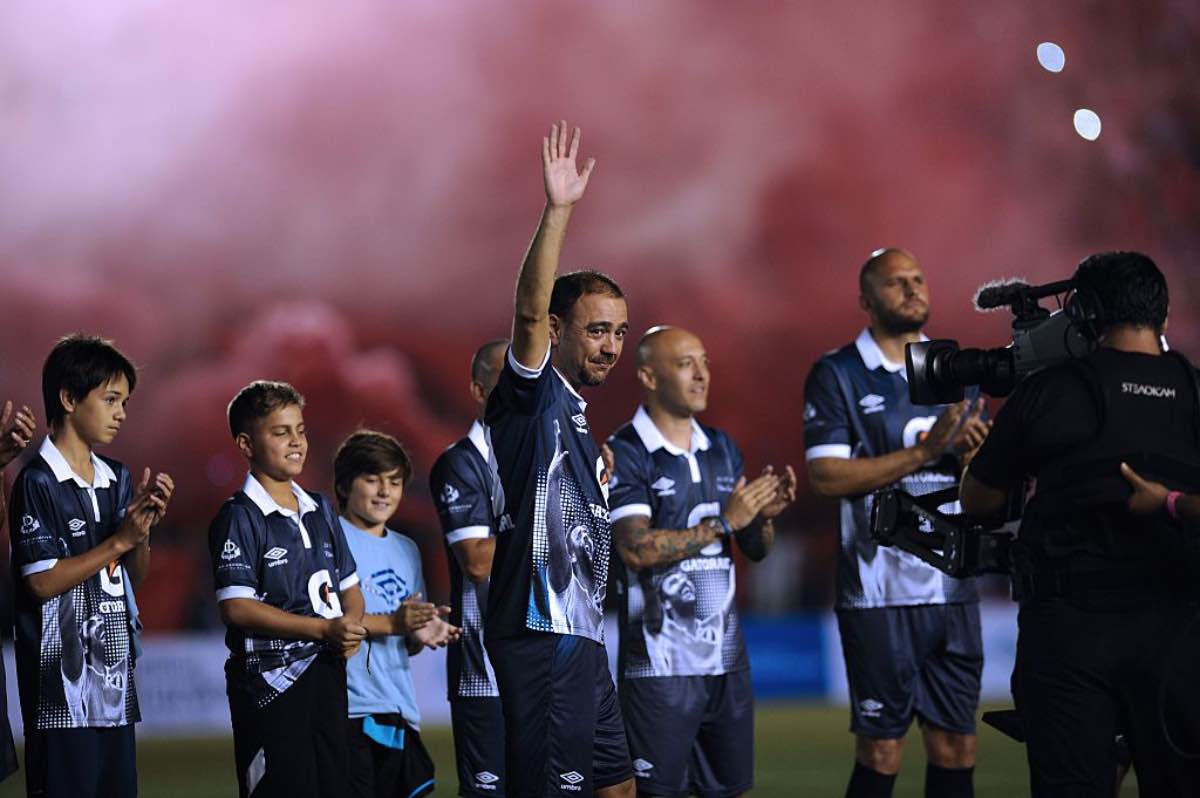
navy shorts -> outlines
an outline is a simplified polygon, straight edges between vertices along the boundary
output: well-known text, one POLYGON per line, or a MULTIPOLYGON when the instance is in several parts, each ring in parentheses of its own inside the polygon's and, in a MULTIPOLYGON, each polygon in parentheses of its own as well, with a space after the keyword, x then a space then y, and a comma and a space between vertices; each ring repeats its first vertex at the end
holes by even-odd
POLYGON ((261 708, 247 691, 230 684, 229 696, 234 742, 235 764, 240 798, 323 798, 346 795, 348 788, 350 750, 344 721, 349 717, 345 661, 340 655, 319 654, 298 679, 282 693, 261 708))
POLYGON ((857 735, 883 739, 903 738, 914 717, 926 725, 959 734, 975 734, 983 659, 978 603, 960 604, 908 606, 855 610, 838 610, 837 617, 847 671, 851 706, 851 731, 857 735))
POLYGON ((632 779, 633 773, 619 705, 604 646, 582 636, 533 633, 513 637, 488 639, 488 651, 497 679, 505 722, 507 798, 578 797, 632 779))
POLYGON ((703 798, 725 798, 749 791, 753 784, 753 697, 749 670, 717 676, 652 677, 621 680, 620 696, 639 793, 657 796, 686 796, 694 794, 703 798))
POLYGON ((348 795, 354 798, 377 798, 381 796, 395 796, 399 798, 419 798, 433 792, 435 788, 434 764, 420 737, 419 732, 398 714, 386 713, 348 719, 348 737, 350 761, 348 795))
POLYGON ((38 730, 29 730, 25 739, 25 757, 27 796, 39 798, 137 798, 137 783, 134 724, 116 727, 38 730))
POLYGON ((459 784, 459 796, 486 796, 501 797, 505 795, 504 739, 504 721, 500 699, 495 697, 457 698, 450 699, 451 716, 459 784))

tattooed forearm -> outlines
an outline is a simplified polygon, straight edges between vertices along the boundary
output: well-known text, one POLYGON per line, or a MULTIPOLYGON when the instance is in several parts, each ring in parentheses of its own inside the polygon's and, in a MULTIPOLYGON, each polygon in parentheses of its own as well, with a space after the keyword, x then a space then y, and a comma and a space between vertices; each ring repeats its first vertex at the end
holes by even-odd
POLYGON ((775 532, 773 519, 759 519, 749 526, 735 533, 735 537, 741 550, 751 560, 756 562, 765 558, 773 546, 775 532))
POLYGON ((652 529, 649 525, 649 518, 640 516, 622 519, 614 525, 614 537, 619 555, 628 566, 638 570, 677 562, 693 555, 720 538, 722 531, 720 524, 704 520, 692 527, 680 530, 652 529))

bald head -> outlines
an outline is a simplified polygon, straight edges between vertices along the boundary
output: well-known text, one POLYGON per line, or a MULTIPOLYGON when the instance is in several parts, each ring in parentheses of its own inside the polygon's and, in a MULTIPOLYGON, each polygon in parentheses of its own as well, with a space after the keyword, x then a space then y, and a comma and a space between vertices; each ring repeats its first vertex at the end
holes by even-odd
POLYGON ((639 381, 643 389, 647 406, 654 405, 676 416, 689 416, 705 409, 710 376, 707 354, 700 339, 691 332, 678 327, 658 326, 649 329, 639 342, 636 355, 639 381))
POLYGON ((872 278, 876 277, 883 268, 894 263, 908 263, 917 264, 915 257, 905 249, 891 247, 874 250, 861 268, 859 278, 860 292, 865 294, 869 292, 872 278))

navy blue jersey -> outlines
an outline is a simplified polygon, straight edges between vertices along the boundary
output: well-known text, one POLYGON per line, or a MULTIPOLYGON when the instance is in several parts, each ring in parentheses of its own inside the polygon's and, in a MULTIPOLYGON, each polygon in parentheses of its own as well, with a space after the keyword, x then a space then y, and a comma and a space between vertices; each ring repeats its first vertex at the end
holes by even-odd
MULTIPOLYGON (((226 501, 208 531, 217 602, 236 598, 255 599, 295 615, 332 619, 343 615, 338 594, 358 584, 355 561, 331 505, 322 495, 305 491, 293 483, 292 489, 299 503, 299 514, 279 506, 253 476, 248 474, 242 490, 226 501)), ((247 689, 261 707, 293 685, 325 645, 319 642, 265 637, 231 626, 225 635, 231 658, 226 669, 231 689, 247 689)))
MULTIPOLYGON (((903 364, 889 363, 866 328, 853 343, 824 356, 814 366, 806 382, 804 411, 806 459, 875 457, 912 446, 931 428, 946 406, 912 405, 903 364)), ((840 505, 840 551, 837 574, 837 604, 838 608, 863 608, 977 601, 974 579, 955 580, 898 548, 876 546, 869 534, 871 495, 842 498, 840 505)), ((917 496, 957 485, 957 463, 949 456, 899 480, 895 486, 917 496)), ((979 394, 974 389, 968 394, 973 398, 979 394)))
POLYGON ((21 471, 14 486, 10 515, 15 592, 16 658, 23 716, 38 729, 118 727, 140 720, 134 680, 130 600, 131 592, 124 566, 117 560, 71 589, 42 603, 29 591, 24 578, 54 568, 59 559, 82 555, 114 534, 133 496, 129 471, 119 462, 92 454, 94 477, 90 484, 75 473, 48 437, 35 457, 21 471))
POLYGON ((430 488, 444 535, 451 580, 451 623, 463 629, 459 643, 448 648, 446 661, 448 697, 495 697, 499 695, 491 665, 484 650, 482 609, 487 606, 488 582, 477 584, 465 576, 451 548, 455 544, 468 539, 485 539, 495 534, 501 525, 510 526, 503 515, 503 496, 495 470, 489 463, 489 446, 484 427, 476 421, 470 429, 469 434, 444 451, 435 462, 430 475, 430 488))
MULTIPOLYGON (((736 585, 731 539, 725 538, 710 544, 695 555, 674 563, 639 570, 622 567, 621 639, 619 672, 625 678, 672 676, 717 675, 749 667, 734 601, 736 585)), ((691 451, 681 450, 663 437, 644 408, 639 408, 633 420, 616 431, 609 441, 614 454, 614 473, 610 483, 610 521, 633 516, 648 516, 651 528, 679 530, 693 527, 704 518, 721 514, 743 469, 742 455, 725 433, 693 421, 691 451)))
POLYGON ((509 349, 499 380, 490 397, 486 415, 494 459, 505 496, 505 509, 514 521, 514 529, 499 535, 492 570, 486 625, 489 637, 508 636, 528 630, 578 635, 603 643, 603 606, 611 541, 607 505, 607 473, 584 414, 586 404, 550 364, 550 348, 539 369, 529 369, 517 362, 509 349))

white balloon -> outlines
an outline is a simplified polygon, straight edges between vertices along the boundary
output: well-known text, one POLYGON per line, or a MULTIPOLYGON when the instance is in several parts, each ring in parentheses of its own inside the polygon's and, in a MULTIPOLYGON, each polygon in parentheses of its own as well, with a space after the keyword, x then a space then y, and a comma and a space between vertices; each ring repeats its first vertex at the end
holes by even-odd
POLYGON ((1098 115, 1090 109, 1083 108, 1077 110, 1074 115, 1074 126, 1077 133, 1083 138, 1090 141, 1096 140, 1099 136, 1101 132, 1101 121, 1098 115))
POLYGON ((1062 71, 1065 65, 1065 54, 1062 48, 1057 44, 1050 42, 1043 42, 1038 45, 1036 52, 1039 64, 1048 71, 1056 73, 1062 71))

